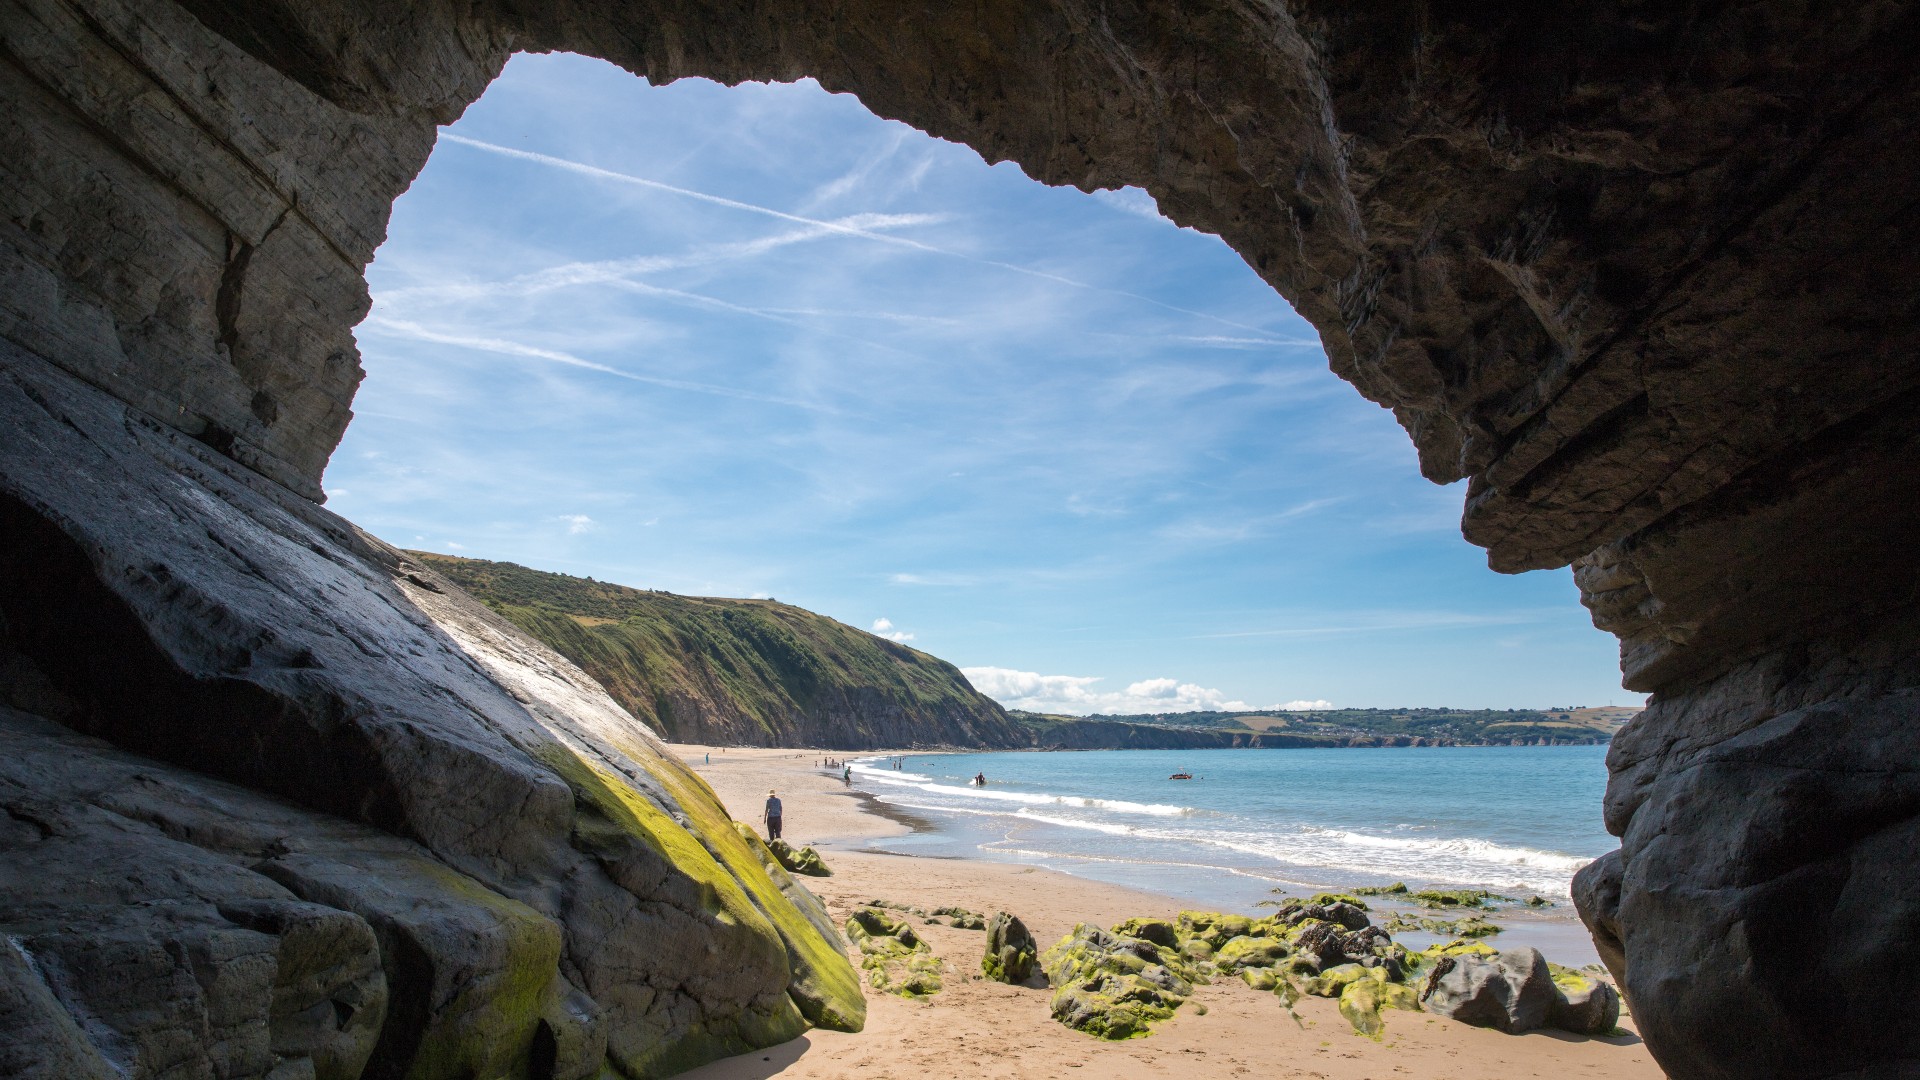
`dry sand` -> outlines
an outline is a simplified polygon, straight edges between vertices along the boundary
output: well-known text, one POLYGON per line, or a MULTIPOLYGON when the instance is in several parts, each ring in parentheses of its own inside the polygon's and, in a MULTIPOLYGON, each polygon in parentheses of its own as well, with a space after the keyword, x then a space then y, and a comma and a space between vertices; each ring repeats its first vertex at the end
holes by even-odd
MULTIPOLYGON (((945 962, 945 990, 923 1002, 870 992, 867 1029, 857 1035, 819 1030, 783 1045, 711 1064, 685 1076, 712 1080, 768 1077, 855 1078, 1057 1078, 1120 1080, 1177 1075, 1182 1080, 1249 1077, 1274 1078, 1473 1080, 1614 1078, 1655 1080, 1663 1075, 1636 1036, 1591 1039, 1544 1031, 1514 1037, 1413 1012, 1389 1012, 1382 1044, 1356 1035, 1329 1000, 1306 999, 1296 1023, 1269 993, 1256 992, 1235 978, 1198 988, 1190 1003, 1146 1038, 1111 1044, 1071 1030, 1049 1018, 1047 990, 1005 986, 978 977, 984 933, 934 925, 915 928, 945 962)), ((858 903, 878 898, 928 909, 952 905, 985 912, 1007 910, 1024 919, 1044 948, 1081 921, 1110 925, 1134 915, 1174 915, 1179 905, 1169 898, 1037 868, 979 860, 920 858, 864 850, 867 840, 907 832, 909 827, 870 811, 857 777, 851 790, 816 766, 820 752, 673 746, 711 784, 735 818, 758 824, 767 790, 780 791, 788 841, 819 846, 835 876, 805 879, 841 923, 858 903)))

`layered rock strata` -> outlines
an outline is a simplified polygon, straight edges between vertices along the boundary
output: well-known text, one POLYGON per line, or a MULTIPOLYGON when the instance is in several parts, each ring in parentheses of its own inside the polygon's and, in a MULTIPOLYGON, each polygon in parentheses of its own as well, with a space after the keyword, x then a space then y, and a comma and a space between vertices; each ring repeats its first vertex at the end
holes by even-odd
POLYGON ((3 343, 0 350, 0 652, 0 928, 9 943, 0 1008, 11 1076, 405 1077, 662 1075, 715 1056, 790 1038, 814 1024, 857 1030, 865 1012, 857 980, 823 911, 736 832, 712 793, 576 668, 431 574, 322 509, 3 343))
MULTIPOLYGON (((560 667, 480 612, 457 618, 389 552, 309 506, 360 375, 349 330, 368 308, 361 272, 434 139, 518 48, 591 52, 651 78, 816 78, 872 107, 1057 184, 1144 186, 1178 222, 1219 234, 1318 327, 1335 371, 1400 418, 1433 480, 1468 479, 1465 531, 1502 571, 1571 565, 1597 623, 1621 636, 1626 683, 1655 701, 1615 743, 1608 820, 1623 846, 1582 878, 1580 897, 1657 1058, 1678 1077, 1896 1076, 1920 1062, 1920 1034, 1882 1019, 1881 979, 1910 962, 1917 897, 1910 787, 1920 586, 1908 551, 1920 525, 1920 333, 1911 284, 1920 176, 1912 167, 1920 11, 1910 2, 1536 5, 1350 2, 1121 4, 1060 0, 915 9, 872 3, 375 3, 370 0, 6 0, 0 23, 0 332, 9 365, 0 475, 11 530, 9 635, 38 644, 8 663, 9 695, 59 694, 24 711, 411 844, 492 892, 556 919, 589 879, 626 893, 699 877, 693 849, 631 863, 598 846, 626 820, 611 771, 665 817, 712 804, 623 730, 515 696, 560 667)), ((636 1026, 607 1036, 642 1072, 662 1067, 635 1032, 710 1032, 714 1045, 775 1034, 783 977, 772 932, 727 929, 754 939, 752 977, 715 974, 706 955, 669 947, 608 1013, 636 1026)), ((16 1047, 71 1044, 32 963, 7 958, 8 1012, 37 1035, 16 1047)), ((562 957, 574 988, 618 970, 562 957)), ((694 822, 717 851, 732 832, 694 822)))

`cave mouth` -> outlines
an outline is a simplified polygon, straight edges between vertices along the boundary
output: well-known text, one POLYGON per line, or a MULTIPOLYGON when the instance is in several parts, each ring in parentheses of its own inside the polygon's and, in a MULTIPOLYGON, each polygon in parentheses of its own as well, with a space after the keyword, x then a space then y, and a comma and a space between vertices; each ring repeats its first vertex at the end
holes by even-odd
POLYGON ((374 309, 357 332, 368 375, 326 477, 330 507, 398 544, 698 594, 782 597, 979 666, 1049 677, 1103 677, 1100 711, 1116 713, 1330 701, 1518 706, 1619 699, 1611 642, 1590 628, 1564 575, 1493 575, 1457 533, 1459 492, 1425 482, 1391 414, 1354 396, 1328 369, 1318 333, 1218 238, 1173 225, 1138 188, 1084 192, 1042 184, 811 83, 722 85, 696 78, 655 86, 603 61, 567 55, 517 55, 440 143, 395 210, 387 241, 368 270, 374 309), (1166 655, 1113 658, 1090 646, 1036 671, 1046 634, 1091 623, 1156 625, 1166 655), (1173 703, 1125 689, 1166 676, 1191 689, 1173 703))

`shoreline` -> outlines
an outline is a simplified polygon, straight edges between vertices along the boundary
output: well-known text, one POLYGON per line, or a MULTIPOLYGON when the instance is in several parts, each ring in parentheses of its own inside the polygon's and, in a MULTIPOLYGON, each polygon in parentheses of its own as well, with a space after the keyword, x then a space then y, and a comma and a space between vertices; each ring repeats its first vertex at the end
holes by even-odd
MULTIPOLYGON (((1144 1080, 1176 1070, 1191 1079, 1253 1075, 1343 1080, 1412 1075, 1441 1080, 1505 1080, 1548 1075, 1656 1080, 1662 1075, 1623 1016, 1624 1036, 1593 1040, 1546 1030, 1513 1037, 1419 1013, 1392 1013, 1381 1044, 1355 1034, 1330 999, 1304 999, 1295 1024, 1270 993, 1255 991, 1236 978, 1201 987, 1192 1002, 1146 1038, 1109 1044, 1052 1021, 1047 989, 1001 985, 978 977, 983 934, 941 925, 915 926, 945 965, 945 990, 919 1001, 868 991, 868 1027, 859 1035, 817 1030, 789 1043, 709 1064, 686 1075, 704 1080, 781 1077, 849 1080, 853 1077, 967 1076, 1024 1080, 1083 1077, 1088 1066, 1118 1080, 1144 1080)), ((759 807, 769 788, 780 792, 788 841, 820 849, 834 876, 802 879, 840 924, 859 906, 874 899, 931 909, 952 905, 988 914, 1005 909, 1025 921, 1044 950, 1082 921, 1108 927, 1133 916, 1171 917, 1193 905, 1171 896, 1037 866, 980 857, 912 855, 887 850, 884 841, 939 825, 899 812, 814 764, 833 753, 669 744, 715 790, 730 813, 764 833, 759 807)), ((844 757, 887 756, 877 750, 844 757)))

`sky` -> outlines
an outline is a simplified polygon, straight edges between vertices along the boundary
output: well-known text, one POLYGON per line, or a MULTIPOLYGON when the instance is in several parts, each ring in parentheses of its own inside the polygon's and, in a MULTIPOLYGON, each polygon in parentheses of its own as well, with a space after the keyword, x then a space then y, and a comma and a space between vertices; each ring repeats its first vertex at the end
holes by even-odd
POLYGON ((1388 414, 1330 374, 1316 332, 1217 238, 1167 222, 1144 192, 1054 189, 805 83, 729 87, 694 79, 660 87, 580 56, 521 56, 441 139, 423 173, 396 204, 387 241, 368 270, 374 309, 356 332, 368 374, 324 481, 330 507, 395 544, 692 595, 778 598, 955 662, 980 690, 1013 707, 1077 713, 1207 709, 1438 706, 1509 708, 1639 703, 1619 687, 1614 639, 1593 628, 1566 570, 1499 576, 1458 533, 1462 489, 1422 481, 1409 440, 1388 414))

